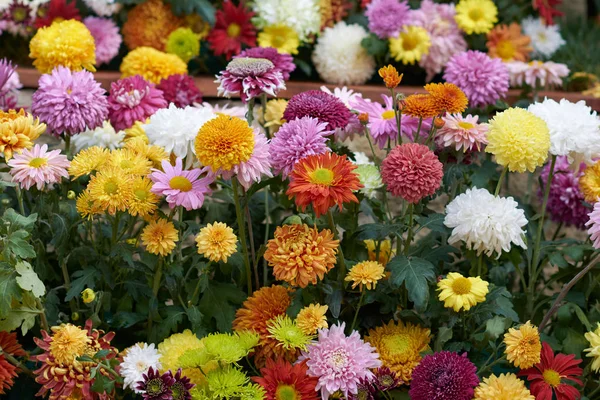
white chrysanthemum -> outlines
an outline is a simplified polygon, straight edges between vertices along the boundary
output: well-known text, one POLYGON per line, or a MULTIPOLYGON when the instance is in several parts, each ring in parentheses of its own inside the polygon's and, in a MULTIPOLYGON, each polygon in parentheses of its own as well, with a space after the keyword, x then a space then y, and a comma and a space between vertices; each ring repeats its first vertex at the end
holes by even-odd
POLYGON ((517 208, 517 202, 511 197, 506 198, 494 196, 485 189, 472 188, 457 197, 446 206, 446 215, 444 223, 447 227, 453 228, 452 234, 448 241, 451 244, 464 241, 468 249, 476 250, 478 254, 484 253, 490 257, 495 251, 498 258, 503 251, 509 252, 513 243, 525 249, 528 248, 523 240, 525 232, 522 228, 528 223, 523 210, 517 208))
POLYGON ((115 130, 109 121, 104 121, 102 126, 92 130, 87 130, 79 134, 72 136, 71 141, 72 144, 76 153, 82 150, 90 147, 97 146, 113 150, 121 147, 126 133, 122 131, 116 132, 115 130))
POLYGON ((375 165, 364 152, 354 152, 354 159, 353 163, 356 165, 375 165))
POLYGON ((560 47, 566 43, 562 37, 559 30, 559 25, 547 25, 539 18, 528 17, 522 21, 522 28, 525 34, 531 38, 531 43, 534 50, 533 54, 537 56, 551 57, 560 47))
POLYGON ((370 164, 360 164, 353 172, 358 175, 360 183, 364 186, 359 191, 369 198, 373 198, 376 196, 377 190, 381 188, 383 184, 380 172, 377 166, 370 164))
POLYGON ((84 0, 84 3, 93 11, 100 16, 110 16, 114 14, 120 10, 121 5, 113 0, 84 0))
POLYGON ((297 32, 300 40, 304 42, 308 40, 309 36, 313 34, 317 34, 320 30, 321 23, 320 4, 320 0, 257 0, 252 3, 252 9, 258 15, 252 20, 260 30, 267 26, 282 24, 292 28, 297 32))
POLYGON ((120 365, 120 374, 124 379, 124 388, 129 387, 137 393, 141 393, 141 391, 136 389, 136 383, 143 380, 143 374, 147 373, 150 367, 154 369, 159 369, 162 367, 160 361, 161 356, 156 349, 154 344, 139 343, 127 349, 127 354, 124 356, 123 361, 120 365))
POLYGON ((148 138, 150 143, 156 145, 163 147, 168 153, 173 153, 176 157, 183 158, 190 156, 187 161, 190 161, 194 152, 194 142, 199 129, 208 121, 216 117, 216 114, 206 108, 189 107, 181 108, 177 108, 172 102, 168 108, 161 109, 151 116, 148 124, 144 125, 144 129, 148 138))
POLYGON ((549 129, 551 142, 550 153, 559 156, 563 155, 568 157, 570 163, 577 165, 581 162, 588 164, 594 164, 593 159, 600 156, 600 120, 595 112, 583 100, 575 103, 562 98, 559 103, 551 99, 546 99, 542 102, 530 105, 528 110, 545 121, 549 129))
POLYGON ((348 25, 343 21, 330 28, 326 28, 317 41, 312 57, 316 69, 322 79, 329 83, 345 85, 346 84, 363 84, 372 76, 375 70, 375 61, 361 44, 362 40, 369 35, 361 25, 354 24, 348 25))
POLYGON ((12 0, 0 0, 0 11, 4 11, 8 9, 10 6, 12 2, 12 0))

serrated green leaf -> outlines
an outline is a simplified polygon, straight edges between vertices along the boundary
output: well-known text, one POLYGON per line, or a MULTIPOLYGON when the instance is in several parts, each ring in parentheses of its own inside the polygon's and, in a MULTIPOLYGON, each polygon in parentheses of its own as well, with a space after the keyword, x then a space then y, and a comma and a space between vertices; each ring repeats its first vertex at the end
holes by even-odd
POLYGON ((404 225, 402 224, 391 224, 371 223, 369 224, 365 224, 360 226, 357 232, 358 232, 357 239, 362 240, 383 240, 387 239, 391 235, 396 235, 403 231, 404 225))
POLYGON ((10 208, 4 212, 2 219, 7 222, 11 224, 11 230, 22 229, 29 232, 31 231, 37 219, 38 215, 36 212, 26 217, 18 213, 14 209, 10 208))
POLYGON ((424 217, 418 217, 417 220, 418 224, 420 225, 417 232, 425 228, 433 231, 442 233, 446 233, 450 230, 444 224, 445 215, 443 214, 434 213, 424 217))
POLYGON ((26 335, 29 330, 35 325, 35 321, 40 312, 37 308, 35 299, 29 292, 25 292, 21 302, 17 301, 13 301, 10 311, 6 317, 0 320, 0 331, 14 331, 20 327, 23 335, 26 335))
POLYGON ((401 256, 397 256, 388 263, 387 268, 391 271, 390 282, 394 287, 399 287, 404 283, 408 291, 408 297, 414 303, 416 308, 421 310, 426 307, 429 297, 429 289, 428 282, 434 282, 436 277, 434 264, 422 258, 401 256))
POLYGON ((100 279, 101 275, 97 269, 93 267, 85 267, 84 269, 76 272, 72 274, 73 279, 71 283, 71 286, 66 295, 65 301, 68 301, 80 295, 80 294, 85 288, 89 288, 93 289, 97 280, 100 279))
POLYGON ((235 317, 236 308, 246 299, 246 294, 234 285, 224 283, 212 282, 201 297, 198 308, 201 313, 209 320, 215 319, 217 328, 220 332, 230 332, 232 322, 235 317))
POLYGON ((444 346, 445 343, 449 341, 453 337, 453 333, 452 329, 444 326, 440 327, 436 336, 436 338, 434 346, 434 350, 435 352, 439 352, 443 350, 444 346))
POLYGON ((24 259, 30 258, 34 258, 36 255, 34 247, 28 242, 29 237, 29 233, 27 231, 20 229, 9 234, 5 241, 6 250, 12 253, 19 258, 24 259))
POLYGON ((20 287, 24 290, 29 291, 35 296, 33 297, 39 298, 44 295, 46 291, 44 283, 40 280, 37 274, 29 263, 24 261, 16 263, 15 270, 19 276, 16 277, 16 281, 20 287))
POLYGON ((192 331, 198 336, 205 336, 206 332, 202 325, 202 321, 204 316, 202 314, 196 306, 191 306, 186 309, 186 313, 189 320, 192 326, 192 331))
POLYGON ((15 271, 11 269, 2 268, 0 271, 0 318, 6 318, 11 310, 11 304, 13 300, 21 300, 21 289, 16 280, 17 275, 15 271))
POLYGON ((507 327, 511 325, 511 320, 501 316, 496 316, 486 321, 486 332, 488 336, 495 341, 499 337, 506 332, 507 327))

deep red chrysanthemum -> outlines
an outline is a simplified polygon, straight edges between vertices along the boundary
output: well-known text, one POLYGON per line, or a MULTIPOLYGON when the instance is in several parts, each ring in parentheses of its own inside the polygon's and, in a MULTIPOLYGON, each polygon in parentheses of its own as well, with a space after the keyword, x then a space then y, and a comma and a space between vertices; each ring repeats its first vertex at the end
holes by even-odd
POLYGON ((5 18, 17 24, 21 24, 26 26, 31 23, 31 9, 30 5, 24 2, 19 0, 14 0, 11 4, 6 13, 5 18))
POLYGON ((348 108, 345 104, 336 97, 320 90, 311 90, 294 95, 291 97, 284 113, 283 118, 287 121, 291 121, 297 118, 301 118, 306 116, 310 116, 328 124, 327 130, 334 131, 338 128, 342 129, 347 126, 352 115, 348 108))
POLYGON ((250 20, 255 14, 245 9, 241 2, 236 8, 232 1, 225 1, 223 4, 223 9, 216 12, 216 21, 214 26, 207 37, 210 47, 216 55, 224 55, 228 61, 235 55, 241 52, 242 44, 252 47, 256 45, 256 31, 250 20))
POLYGON ((169 103, 174 103, 179 108, 185 108, 186 106, 190 106, 195 103, 202 103, 202 94, 196 86, 193 78, 186 74, 174 74, 163 80, 156 87, 163 92, 164 99, 169 103))
POLYGON ((556 16, 560 16, 565 15, 555 7, 562 3, 562 0, 532 0, 533 8, 539 12, 540 16, 547 24, 551 25, 554 23, 553 18, 556 16))
POLYGON ((275 361, 271 359, 266 359, 266 367, 259 370, 262 376, 258 377, 252 377, 253 381, 262 386, 266 390, 266 400, 288 399, 319 400, 315 388, 318 382, 318 378, 309 376, 306 373, 308 369, 304 362, 293 365, 290 362, 282 360, 275 361))
POLYGON ((50 2, 39 7, 37 12, 37 16, 34 23, 35 27, 39 29, 46 26, 50 26, 54 20, 65 20, 74 19, 79 21, 81 20, 81 16, 74 0, 50 0, 50 2))
MULTIPOLYGON (((14 382, 13 379, 17 376, 18 368, 7 361, 3 355, 0 355, 0 394, 5 394, 6 390, 11 388, 14 382)), ((0 349, 5 353, 9 354, 14 357, 24 356, 26 354, 19 343, 17 342, 16 333, 12 333, 1 331, 0 334, 0 349)))
POLYGON ((540 363, 531 368, 520 371, 517 375, 524 376, 530 383, 530 390, 537 400, 552 400, 554 392, 557 400, 575 400, 581 397, 580 391, 573 387, 568 381, 581 385, 583 381, 579 380, 584 370, 578 366, 583 360, 575 360, 575 355, 555 354, 548 343, 543 342, 542 347, 540 363))

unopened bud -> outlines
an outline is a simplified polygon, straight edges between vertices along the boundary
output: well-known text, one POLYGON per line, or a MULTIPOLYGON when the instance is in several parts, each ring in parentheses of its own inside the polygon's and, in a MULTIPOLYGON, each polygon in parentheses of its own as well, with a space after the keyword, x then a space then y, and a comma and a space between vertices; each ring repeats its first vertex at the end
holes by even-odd
POLYGON ((295 215, 291 215, 293 216, 290 216, 284 220, 284 224, 302 224, 302 220, 299 216, 295 215))
POLYGON ((67 198, 70 200, 72 200, 76 198, 76 195, 74 191, 70 190, 67 193, 67 198))
POLYGON ((82 299, 85 304, 88 304, 94 301, 96 297, 94 290, 87 288, 81 292, 82 299))
POLYGON ((399 111, 402 111, 405 107, 406 103, 404 99, 401 99, 397 101, 397 107, 399 111))
POLYGON ((11 200, 7 198, 3 198, 2 201, 2 205, 5 206, 9 206, 11 204, 11 200))
POLYGON ((73 312, 71 315, 71 320, 74 321, 75 321, 79 320, 79 313, 77 312, 73 312))
POLYGON ((435 118, 434 121, 434 127, 439 130, 440 129, 444 127, 445 123, 445 121, 441 118, 435 118))
POLYGON ((366 113, 362 113, 358 115, 358 120, 363 124, 367 124, 369 121, 369 115, 366 113))

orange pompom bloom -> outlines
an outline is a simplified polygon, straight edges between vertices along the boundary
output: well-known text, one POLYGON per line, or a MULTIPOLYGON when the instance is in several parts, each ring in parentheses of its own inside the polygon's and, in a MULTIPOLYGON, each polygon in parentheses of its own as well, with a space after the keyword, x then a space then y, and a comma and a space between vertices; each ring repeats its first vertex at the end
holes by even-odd
POLYGON ((499 58, 506 62, 511 61, 527 61, 532 50, 530 37, 522 34, 521 26, 517 23, 512 23, 509 25, 498 25, 487 34, 487 41, 486 45, 490 56, 495 58, 499 58))
POLYGON ((451 83, 431 83, 424 86, 425 90, 432 96, 435 104, 439 112, 457 113, 461 113, 466 110, 468 103, 468 99, 464 92, 457 86, 451 83))
MULTIPOLYGON (((0 355, 0 394, 5 394, 5 391, 11 388, 14 383, 13 379, 17 376, 18 369, 5 359, 4 355, 0 355)), ((25 356, 26 354, 17 340, 15 332, 11 333, 3 331, 0 334, 0 347, 4 353, 10 354, 11 356, 16 357, 25 356)))
POLYGON ((438 108, 434 99, 430 94, 414 94, 407 97, 404 101, 402 112, 407 115, 418 118, 422 118, 424 119, 431 118, 439 114, 438 108))
POLYGON ((136 6, 127 13, 127 21, 123 24, 122 32, 125 43, 130 50, 144 46, 153 47, 161 51, 165 51, 165 46, 170 33, 180 27, 184 26, 185 21, 172 13, 170 4, 165 4, 160 0, 148 0, 136 6))
POLYGON ((297 162, 290 176, 290 184, 286 193, 290 198, 295 197, 295 204, 303 210, 311 203, 317 217, 327 213, 329 208, 337 204, 341 209, 343 203, 352 202, 359 203, 353 192, 363 187, 360 183, 358 176, 352 171, 358 167, 350 162, 345 155, 341 156, 334 153, 326 153, 318 155, 311 155, 297 162))
POLYGON ((336 262, 336 255, 339 241, 334 239, 333 233, 326 229, 320 232, 315 228, 311 228, 306 225, 294 224, 277 227, 273 239, 269 240, 264 257, 273 269, 275 279, 287 282, 291 285, 305 288, 309 283, 316 284, 318 279, 323 279, 324 275, 333 268, 336 262))

